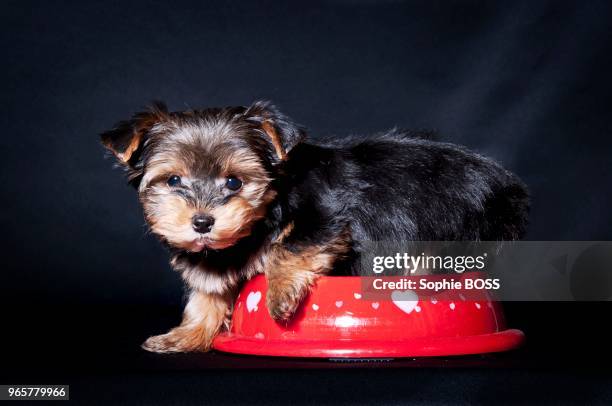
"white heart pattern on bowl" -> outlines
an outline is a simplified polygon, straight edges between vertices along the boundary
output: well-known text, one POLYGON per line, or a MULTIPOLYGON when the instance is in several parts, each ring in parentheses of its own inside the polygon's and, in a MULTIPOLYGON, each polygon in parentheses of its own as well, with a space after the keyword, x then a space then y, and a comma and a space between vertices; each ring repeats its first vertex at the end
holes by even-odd
POLYGON ((419 300, 418 295, 414 292, 410 290, 404 291, 396 291, 392 292, 391 297, 393 302, 399 309, 408 314, 409 314, 414 310, 417 305, 419 300))
POLYGON ((262 295, 260 291, 256 291, 258 292, 250 292, 246 300, 246 304, 248 312, 257 311, 258 309, 258 305, 261 299, 262 295))

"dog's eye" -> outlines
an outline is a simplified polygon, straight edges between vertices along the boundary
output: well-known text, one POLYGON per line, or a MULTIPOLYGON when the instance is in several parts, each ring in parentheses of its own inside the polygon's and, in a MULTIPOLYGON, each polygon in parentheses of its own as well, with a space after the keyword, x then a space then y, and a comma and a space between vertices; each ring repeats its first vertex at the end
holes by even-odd
POLYGON ((167 183, 170 187, 179 186, 181 183, 181 179, 180 177, 176 175, 173 175, 168 178, 167 183))
POLYGON ((241 180, 235 177, 229 177, 227 178, 225 186, 230 190, 235 191, 241 188, 242 184, 243 184, 241 180))

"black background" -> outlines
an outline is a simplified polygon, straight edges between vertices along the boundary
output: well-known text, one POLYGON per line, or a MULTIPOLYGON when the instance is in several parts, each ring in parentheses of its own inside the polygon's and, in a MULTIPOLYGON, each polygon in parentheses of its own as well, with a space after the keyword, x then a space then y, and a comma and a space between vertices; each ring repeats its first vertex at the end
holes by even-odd
POLYGON ((568 402, 609 400, 610 333, 605 330, 611 307, 606 303, 508 303, 509 324, 526 330, 529 341, 524 350, 501 357, 402 362, 357 369, 317 362, 229 357, 220 354, 164 357, 142 353, 137 346, 148 335, 160 332, 178 322, 182 298, 181 281, 169 268, 164 250, 146 231, 136 196, 99 145, 97 135, 154 100, 165 100, 171 109, 245 104, 267 98, 309 129, 310 136, 372 132, 394 127, 437 129, 441 140, 459 143, 497 159, 527 182, 533 199, 527 240, 612 240, 611 146, 610 96, 612 88, 612 2, 546 2, 364 1, 298 2, 36 2, 4 1, 0 7, 0 43, 2 51, 0 213, 3 267, 0 277, 2 383, 41 382, 73 382, 72 399, 114 401, 132 396, 167 402, 174 398, 243 402, 293 396, 302 390, 311 394, 300 401, 391 401, 395 400, 485 402, 512 395, 543 402, 556 396, 568 402), (259 367, 302 368, 289 373, 251 371, 259 367), (98 394, 102 382, 120 395, 98 394))

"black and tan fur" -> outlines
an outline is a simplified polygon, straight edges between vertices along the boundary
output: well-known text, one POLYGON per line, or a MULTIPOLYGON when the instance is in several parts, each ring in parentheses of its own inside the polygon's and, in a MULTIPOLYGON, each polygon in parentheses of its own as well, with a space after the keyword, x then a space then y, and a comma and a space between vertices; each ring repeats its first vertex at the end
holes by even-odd
POLYGON ((151 337, 142 346, 157 353, 207 350, 216 334, 226 326, 237 288, 241 282, 259 273, 265 273, 269 284, 267 306, 273 318, 280 322, 289 320, 319 275, 332 273, 361 275, 369 272, 361 268, 359 258, 364 248, 360 242, 383 240, 511 240, 520 238, 524 231, 528 207, 526 190, 518 179, 493 161, 454 145, 430 141, 420 135, 396 130, 363 138, 347 138, 307 143, 304 131, 268 103, 258 102, 248 107, 234 107, 170 113, 161 103, 102 134, 102 141, 127 171, 129 181, 137 188, 149 228, 170 248, 172 268, 180 272, 190 290, 182 324, 163 335, 151 337), (194 216, 206 215, 215 221, 205 233, 194 229, 194 216), (241 187, 237 190, 228 189, 228 178, 240 179, 241 187), (180 183, 169 185, 170 177, 180 177, 180 183))

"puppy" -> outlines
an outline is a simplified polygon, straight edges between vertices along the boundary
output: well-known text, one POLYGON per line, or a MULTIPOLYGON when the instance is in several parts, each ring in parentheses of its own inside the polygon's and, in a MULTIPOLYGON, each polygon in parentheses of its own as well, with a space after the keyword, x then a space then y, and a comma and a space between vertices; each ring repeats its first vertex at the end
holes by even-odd
POLYGON ((147 222, 152 232, 170 249, 172 267, 181 274, 188 288, 188 299, 181 324, 167 333, 149 338, 143 345, 144 349, 157 352, 207 351, 217 333, 227 327, 233 301, 240 283, 259 273, 265 274, 269 285, 266 301, 271 316, 281 323, 289 320, 320 275, 332 273, 363 275, 371 271, 362 268, 359 258, 364 254, 364 241, 392 240, 397 241, 516 240, 525 232, 529 198, 524 185, 512 174, 493 161, 455 145, 428 140, 426 135, 394 130, 368 137, 306 142, 305 131, 267 102, 257 102, 248 107, 232 107, 170 113, 163 104, 156 104, 101 135, 103 145, 110 150, 126 170, 129 182, 137 188, 147 222))

